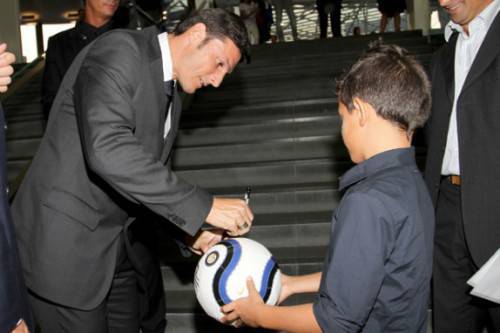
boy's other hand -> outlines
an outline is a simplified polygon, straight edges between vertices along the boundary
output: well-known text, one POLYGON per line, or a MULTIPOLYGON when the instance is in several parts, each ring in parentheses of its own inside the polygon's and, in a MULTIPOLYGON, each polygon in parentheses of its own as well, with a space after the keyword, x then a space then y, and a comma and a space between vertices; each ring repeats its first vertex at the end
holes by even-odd
POLYGON ((249 327, 259 327, 259 312, 262 307, 266 306, 262 298, 257 290, 251 277, 249 277, 246 282, 247 288, 249 294, 246 298, 242 298, 223 306, 221 311, 226 315, 220 320, 225 323, 231 323, 237 320, 239 320, 249 327))

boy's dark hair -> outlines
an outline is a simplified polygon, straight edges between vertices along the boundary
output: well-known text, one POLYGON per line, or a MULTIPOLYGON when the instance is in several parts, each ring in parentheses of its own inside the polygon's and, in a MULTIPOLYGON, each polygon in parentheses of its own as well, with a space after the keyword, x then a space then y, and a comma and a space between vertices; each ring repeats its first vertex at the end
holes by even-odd
POLYGON ((198 23, 202 23, 206 26, 207 32, 207 38, 205 42, 213 38, 216 38, 222 40, 228 37, 236 45, 240 52, 243 59, 249 60, 249 52, 250 44, 246 28, 240 17, 221 8, 208 8, 197 11, 193 11, 186 19, 179 23, 173 32, 175 36, 183 33, 193 26, 198 23))
POLYGON ((430 83, 425 71, 416 59, 408 54, 407 50, 395 45, 385 45, 379 42, 370 44, 369 49, 337 82, 337 94, 340 100, 350 112, 354 109, 353 98, 358 98, 370 104, 376 111, 379 116, 396 124, 408 132, 412 132, 417 128, 423 126, 430 114, 431 100, 430 83))

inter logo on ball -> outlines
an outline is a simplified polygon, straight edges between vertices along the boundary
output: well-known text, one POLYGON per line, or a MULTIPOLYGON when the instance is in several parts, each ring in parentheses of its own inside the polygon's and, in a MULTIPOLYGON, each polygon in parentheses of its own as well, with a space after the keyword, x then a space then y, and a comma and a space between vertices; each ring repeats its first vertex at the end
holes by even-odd
POLYGON ((252 277, 256 287, 264 301, 268 304, 275 305, 278 301, 281 290, 281 274, 278 266, 271 254, 261 243, 245 238, 236 238, 222 241, 206 252, 199 261, 195 272, 194 283, 197 299, 204 310, 208 315, 218 320, 223 316, 220 310, 222 306, 240 298, 247 296, 246 280, 248 276, 252 277))

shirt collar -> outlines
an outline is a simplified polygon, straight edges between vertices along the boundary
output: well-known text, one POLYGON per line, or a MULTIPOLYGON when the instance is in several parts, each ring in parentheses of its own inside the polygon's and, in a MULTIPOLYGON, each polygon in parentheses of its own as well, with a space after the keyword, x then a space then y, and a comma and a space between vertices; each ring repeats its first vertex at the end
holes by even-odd
POLYGON ((167 32, 164 32, 160 34, 159 33, 158 37, 162 58, 162 64, 164 79, 164 81, 167 81, 172 80, 173 76, 172 61, 171 56, 168 39, 168 35, 167 32))
POLYGON ((109 20, 107 23, 100 27, 95 27, 83 21, 78 21, 75 27, 78 32, 88 37, 92 37, 90 36, 95 35, 97 36, 103 33, 108 31, 112 28, 114 23, 113 20, 109 20))
MULTIPOLYGON (((474 27, 478 24, 484 24, 486 31, 489 30, 490 27, 500 10, 500 0, 494 0, 477 16, 469 23, 469 32, 474 34, 474 27), (472 32, 470 31, 472 27, 472 32)), ((459 32, 457 33, 463 34, 464 32, 463 28, 458 24, 450 20, 446 26, 444 31, 445 39, 448 42, 454 32, 459 32)))
POLYGON ((413 147, 405 148, 394 149, 380 153, 372 157, 367 160, 356 165, 350 169, 340 178, 339 185, 339 190, 342 191, 346 188, 356 183, 381 171, 392 168, 397 167, 410 166, 415 165, 414 159, 415 151, 413 147))

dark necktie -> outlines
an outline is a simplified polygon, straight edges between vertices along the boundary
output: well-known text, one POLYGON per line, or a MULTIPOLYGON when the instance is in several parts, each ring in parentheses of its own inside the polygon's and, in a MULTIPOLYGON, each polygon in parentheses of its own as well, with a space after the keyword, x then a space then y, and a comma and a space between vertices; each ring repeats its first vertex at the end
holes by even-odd
POLYGON ((165 120, 168 121, 168 132, 170 129, 170 120, 168 120, 169 111, 171 103, 173 99, 173 96, 175 87, 175 83, 173 80, 169 80, 164 82, 164 87, 165 93, 167 97, 167 101, 165 115, 165 120))
POLYGON ((175 88, 175 84, 173 80, 168 80, 170 81, 165 81, 164 84, 165 93, 168 97, 169 100, 171 100, 175 88))

